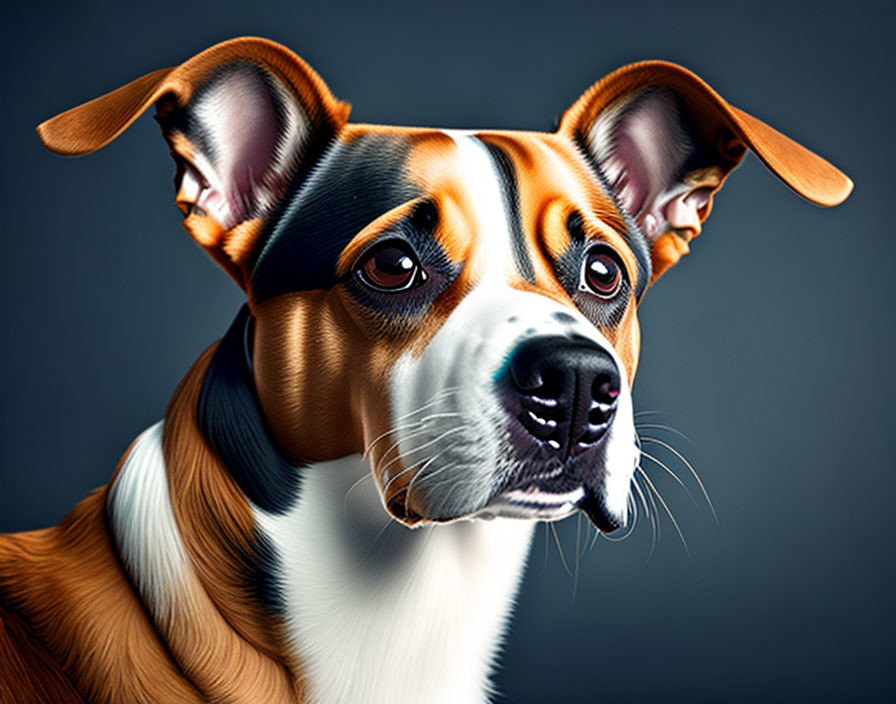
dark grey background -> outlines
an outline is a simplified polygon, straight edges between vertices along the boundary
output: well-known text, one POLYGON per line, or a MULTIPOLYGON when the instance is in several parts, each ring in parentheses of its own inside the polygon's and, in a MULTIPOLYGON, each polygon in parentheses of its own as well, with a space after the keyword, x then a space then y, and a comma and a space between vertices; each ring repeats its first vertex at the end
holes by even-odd
MULTIPOLYGON (((622 545, 601 540, 579 560, 577 581, 565 573, 553 543, 545 562, 545 534, 540 531, 496 681, 506 701, 853 701, 892 698, 894 549, 890 516, 894 499, 892 265, 896 251, 892 229, 893 118, 891 16, 883 3, 552 2, 493 6, 454 2, 429 5, 153 2, 138 10, 118 1, 5 8, 2 72, 4 319, 0 530, 26 530, 53 524, 90 489, 105 482, 133 436, 161 416, 172 390, 201 350, 222 334, 241 302, 239 291, 183 233, 172 199, 170 162, 153 120, 145 117, 111 147, 87 159, 63 160, 43 151, 32 131, 38 122, 157 68, 177 63, 219 40, 255 33, 284 42, 313 64, 338 96, 353 102, 355 121, 458 127, 545 128, 595 80, 626 62, 647 58, 672 59, 696 71, 728 99, 834 161, 853 177, 857 191, 844 206, 828 211, 804 203, 768 174, 752 155, 730 180, 692 253, 650 293, 642 307, 643 359, 636 387, 637 408, 663 411, 639 420, 672 424, 694 442, 653 428, 694 462, 715 501, 721 524, 648 463, 691 545, 689 559, 664 515, 660 542, 648 561, 652 533, 647 521, 622 545)), ((575 570, 575 519, 558 526, 570 567, 575 570)), ((666 451, 661 457, 697 491, 680 462, 666 451)))

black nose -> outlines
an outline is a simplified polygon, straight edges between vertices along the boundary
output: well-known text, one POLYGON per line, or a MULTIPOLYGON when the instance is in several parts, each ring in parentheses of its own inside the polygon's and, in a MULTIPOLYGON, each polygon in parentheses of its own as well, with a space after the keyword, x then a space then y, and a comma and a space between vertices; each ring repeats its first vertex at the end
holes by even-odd
POLYGON ((508 372, 513 410, 528 433, 538 441, 564 457, 586 449, 599 442, 609 427, 615 411, 620 390, 619 372, 610 354, 596 343, 583 337, 546 336, 529 340, 517 348, 509 361, 508 372))

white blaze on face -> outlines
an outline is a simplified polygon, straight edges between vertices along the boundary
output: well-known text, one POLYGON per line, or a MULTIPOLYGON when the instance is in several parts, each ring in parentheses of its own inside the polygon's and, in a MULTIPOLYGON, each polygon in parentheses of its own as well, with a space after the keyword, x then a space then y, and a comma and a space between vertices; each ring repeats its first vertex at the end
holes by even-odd
POLYGON ((473 265, 478 284, 459 304, 419 357, 406 353, 393 367, 390 384, 395 449, 374 470, 383 486, 405 471, 411 503, 427 518, 446 519, 467 516, 483 508, 503 480, 516 469, 515 454, 508 435, 508 414, 498 396, 497 379, 517 347, 532 337, 576 334, 594 341, 611 355, 619 370, 622 385, 616 416, 605 441, 608 466, 604 468, 605 504, 614 515, 625 520, 630 479, 635 468, 635 444, 629 387, 621 361, 606 339, 581 313, 539 294, 514 289, 506 283, 513 264, 510 227, 500 178, 483 143, 462 133, 449 133, 458 145, 462 173, 479 229, 470 235, 479 243, 469 265, 473 265), (556 319, 555 314, 563 312, 576 320, 572 323, 556 319))
POLYGON ((472 208, 479 226, 478 232, 474 234, 479 245, 477 259, 480 269, 475 272, 479 277, 479 285, 507 289, 506 275, 512 262, 511 229, 506 210, 502 185, 490 155, 484 144, 476 138, 459 131, 447 131, 455 141, 460 155, 460 168, 463 174, 463 181, 472 200, 472 208))

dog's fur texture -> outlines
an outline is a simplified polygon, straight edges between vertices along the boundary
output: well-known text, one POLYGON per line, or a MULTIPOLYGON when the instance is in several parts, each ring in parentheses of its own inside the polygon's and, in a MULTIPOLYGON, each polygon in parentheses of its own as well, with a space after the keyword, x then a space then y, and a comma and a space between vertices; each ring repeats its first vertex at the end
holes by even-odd
POLYGON ((788 186, 815 203, 831 206, 848 197, 851 181, 829 164, 724 100, 696 76, 670 63, 648 62, 627 66, 594 85, 565 113, 556 132, 454 131, 348 124, 348 110, 302 60, 278 44, 245 37, 216 46, 174 68, 157 71, 39 126, 44 143, 59 154, 85 154, 105 146, 152 104, 177 167, 175 195, 189 233, 244 289, 248 301, 221 342, 203 353, 175 392, 163 421, 145 431, 126 452, 110 483, 81 502, 57 527, 0 537, 0 700, 7 702, 481 702, 488 698, 488 672, 523 569, 535 519, 557 520, 581 509, 600 530, 610 531, 628 521, 630 483, 638 458, 630 391, 640 353, 636 306, 646 289, 685 252, 709 212, 714 193, 750 147, 788 186))

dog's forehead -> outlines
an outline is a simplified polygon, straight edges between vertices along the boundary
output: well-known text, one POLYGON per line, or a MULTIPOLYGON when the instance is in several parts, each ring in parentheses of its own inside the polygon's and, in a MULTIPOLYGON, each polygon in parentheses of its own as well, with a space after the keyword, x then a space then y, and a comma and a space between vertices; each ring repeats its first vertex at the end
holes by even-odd
MULTIPOLYGON (((443 130, 359 125, 350 125, 327 151, 272 225, 272 232, 259 256, 252 277, 252 296, 257 303, 289 291, 329 289, 339 281, 339 259, 350 242, 375 221, 416 201, 429 200, 447 222, 436 234, 448 258, 462 262, 489 240, 500 247, 486 247, 486 259, 503 248, 513 263, 503 272, 523 286, 557 287, 545 257, 559 259, 571 244, 566 221, 573 212, 590 219, 598 235, 614 245, 626 261, 630 274, 640 290, 646 269, 643 253, 633 243, 631 228, 583 156, 570 141, 551 134, 532 132, 443 130)), ((504 262, 491 261, 489 267, 503 266, 504 262)))

